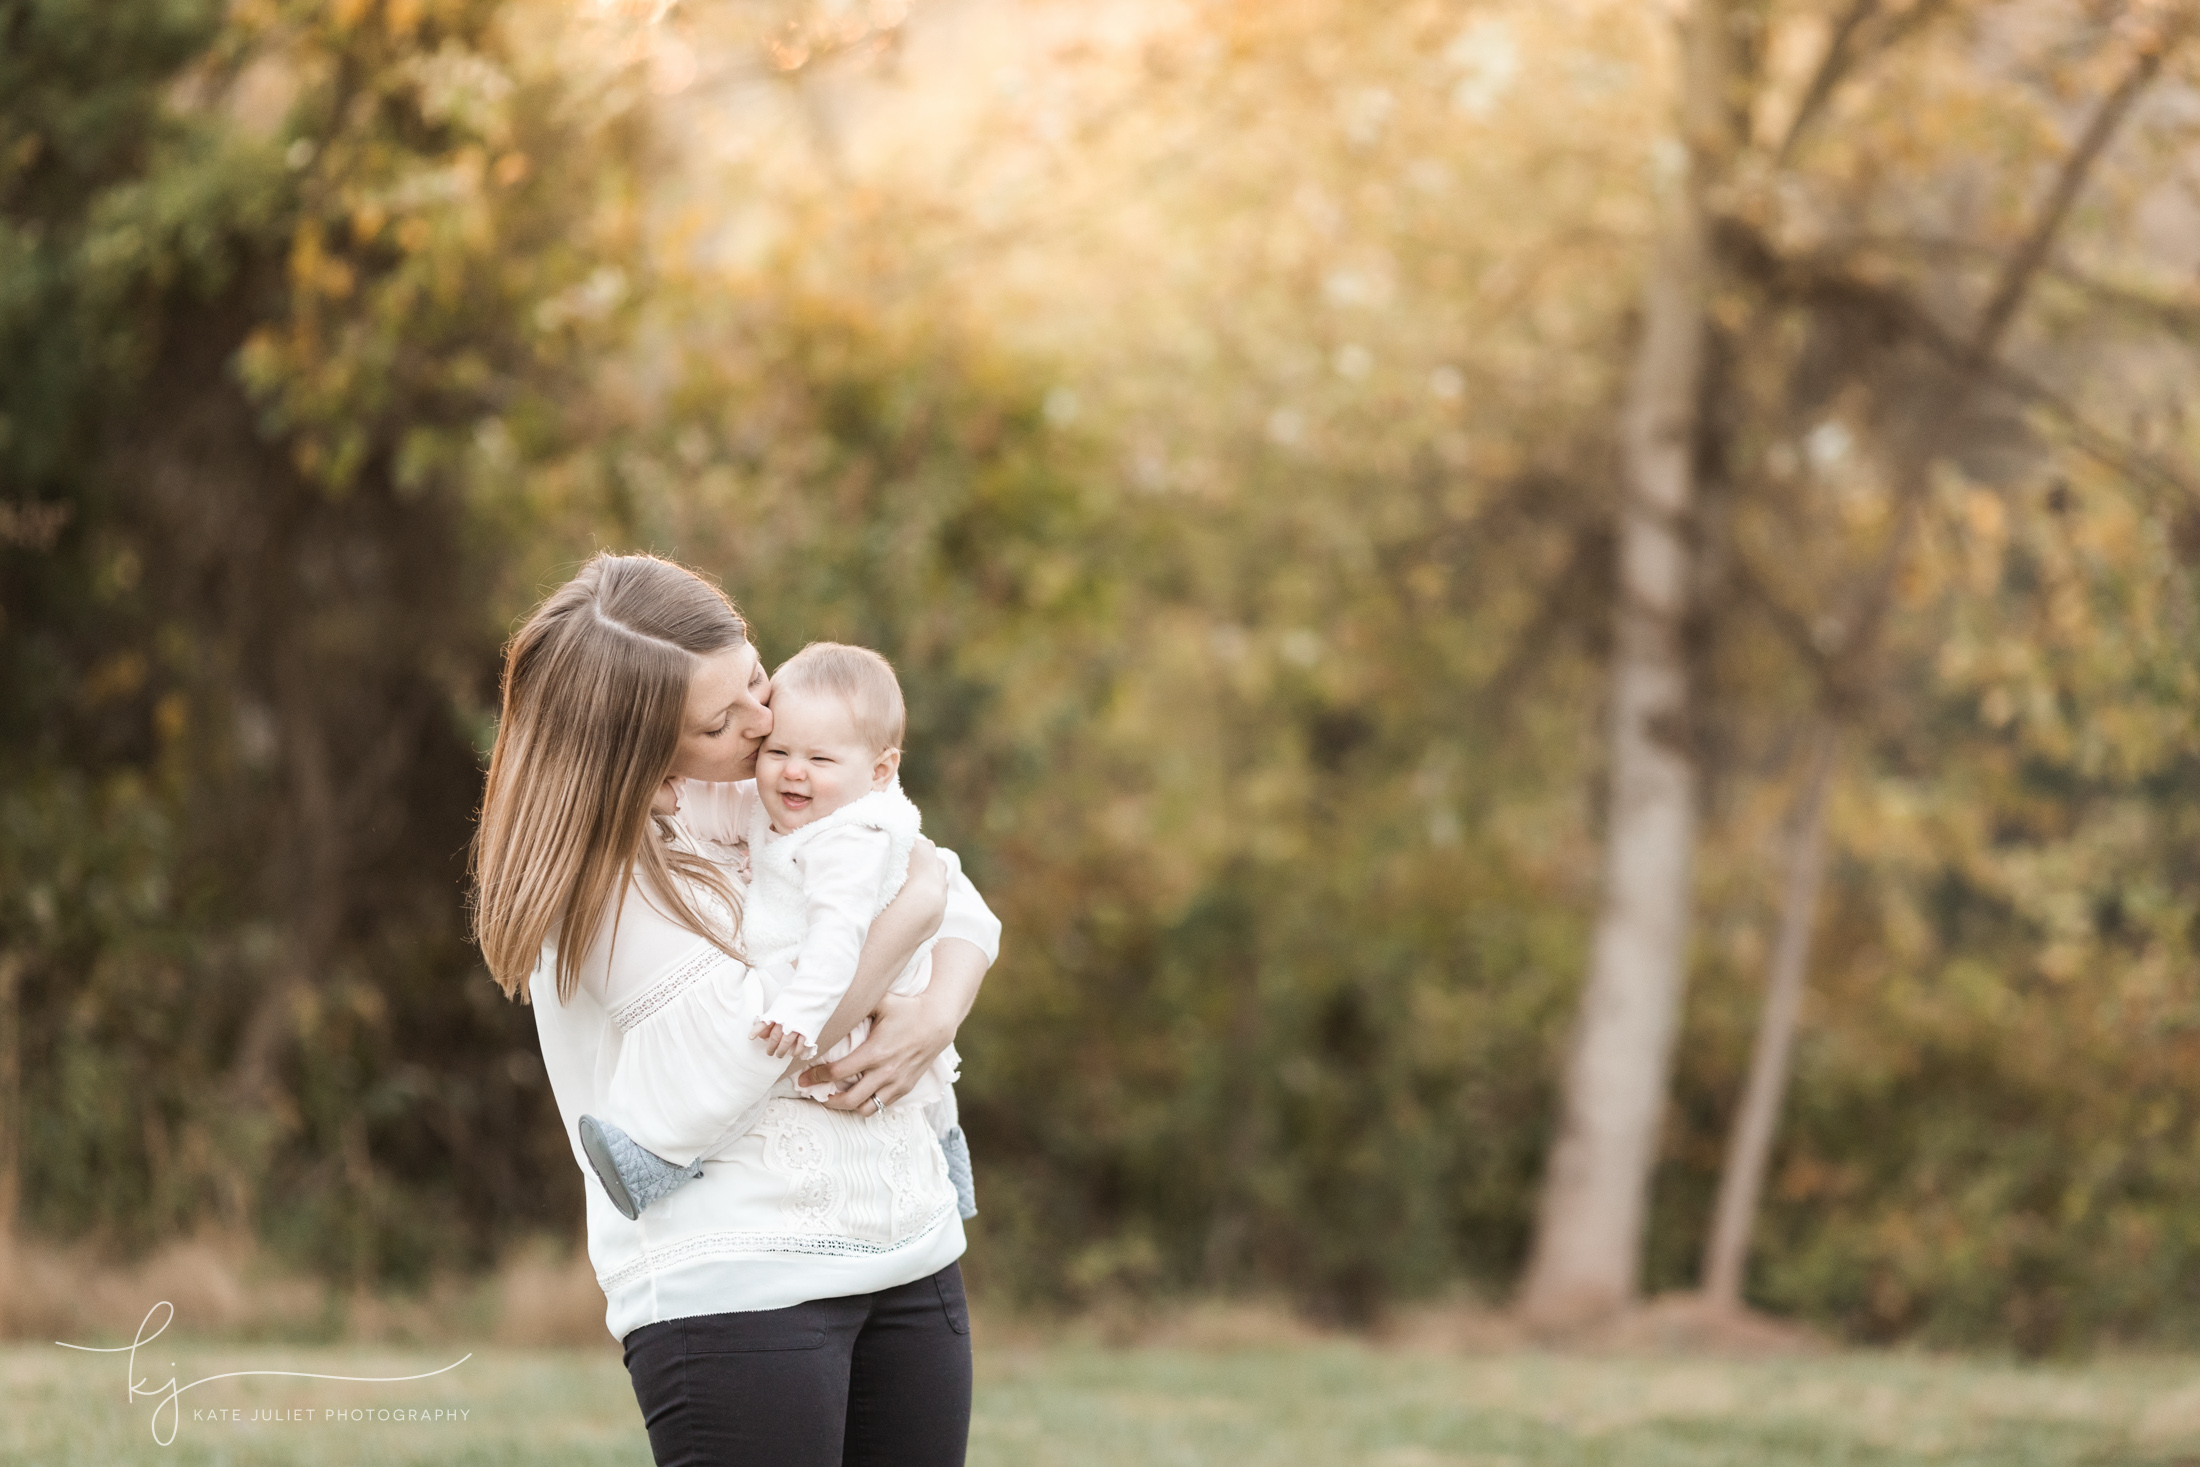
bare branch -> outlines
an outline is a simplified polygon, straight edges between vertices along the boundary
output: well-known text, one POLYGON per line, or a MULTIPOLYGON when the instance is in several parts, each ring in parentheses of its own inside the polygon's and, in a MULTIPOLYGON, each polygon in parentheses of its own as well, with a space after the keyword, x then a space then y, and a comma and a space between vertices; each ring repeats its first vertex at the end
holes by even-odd
POLYGON ((2192 25, 2189 11, 2175 24, 2141 48, 2117 85, 2101 103, 2072 153, 2065 161, 2030 234, 2011 255, 1971 334, 1968 353, 1975 370, 1992 360, 2090 174, 2139 97, 2192 25))
POLYGON ((2171 335, 2189 340, 2200 339, 2200 306, 2181 300, 2168 298, 2140 289, 2103 280, 2075 269, 2050 267, 2045 273, 2051 279, 2095 303, 2171 335))
POLYGON ((2116 87, 2102 102, 2076 148, 2059 173, 2033 228, 2009 258, 1958 359, 1953 377, 1943 386, 1930 410, 1918 414, 1899 454, 1894 493, 1897 513, 1879 561, 1853 601, 1845 652, 1850 686, 1862 689, 1868 677, 1867 666, 1878 652, 1879 632, 1891 609, 1893 585, 1922 514, 1922 507, 1948 426, 1958 420, 1979 389, 1994 378, 2000 347, 2086 180, 2140 94, 2189 26, 2189 15, 2141 50, 2116 87))
POLYGON ((1842 83, 1868 59, 1891 50, 1947 8, 1948 0, 1923 0, 1888 21, 1882 32, 1865 44, 1870 23, 1883 13, 1881 0, 1855 0, 1834 31, 1825 54, 1774 157, 1776 166, 1786 167, 1808 130, 1815 124, 1842 83))
POLYGON ((2087 456, 2135 481, 2148 483, 2200 502, 2200 484, 2184 475, 2177 467, 2120 437, 2091 423, 2075 405, 2040 382, 2013 368, 1999 365, 1992 370, 1991 384, 2018 400, 2046 410, 2069 434, 2071 443, 2087 456))
POLYGON ((1881 0, 1852 0, 1850 7, 1834 30, 1823 58, 1801 100, 1777 151, 1775 159, 1776 166, 1785 167, 1806 130, 1815 120, 1847 73, 1855 55, 1854 43, 1861 29, 1879 11, 1881 0))
MULTIPOLYGON (((2049 262, 2040 267, 2039 278, 2063 286, 2089 302, 2112 309, 2120 315, 2177 337, 2200 338, 2200 306, 2190 302, 2190 291, 2168 296, 2133 285, 2103 279, 2065 262, 2049 262)), ((1894 257, 1969 267, 2000 260, 1999 253, 1972 240, 1930 233, 1895 234, 1862 232, 1847 236, 1847 243, 1856 249, 1882 251, 1894 257)))
MULTIPOLYGON (((1888 336, 1920 346, 1954 368, 1969 362, 1968 349, 1923 306, 1900 287, 1857 277, 1837 262, 1813 258, 1782 258, 1746 224, 1729 218, 1720 222, 1722 254, 1736 270, 1768 293, 1788 303, 1868 321, 1888 336)), ((1979 363, 1979 384, 2046 410, 2070 432, 2074 445, 2093 459, 2139 480, 2200 500, 2200 484, 2158 457, 2087 420, 2079 408, 2045 384, 2002 361, 1979 363)))

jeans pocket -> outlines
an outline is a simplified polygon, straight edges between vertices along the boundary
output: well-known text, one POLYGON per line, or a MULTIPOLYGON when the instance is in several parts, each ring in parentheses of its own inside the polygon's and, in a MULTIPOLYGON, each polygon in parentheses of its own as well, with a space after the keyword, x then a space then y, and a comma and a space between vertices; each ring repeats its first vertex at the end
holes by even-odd
POLYGON ((826 1332, 803 1304, 784 1309, 749 1312, 735 1312, 696 1317, 683 1321, 683 1352, 690 1357, 741 1353, 814 1350, 823 1347, 826 1332))
POLYGON ((965 1294, 958 1264, 951 1264, 934 1276, 944 1313, 951 1328, 956 1334, 967 1335, 970 1328, 965 1294))

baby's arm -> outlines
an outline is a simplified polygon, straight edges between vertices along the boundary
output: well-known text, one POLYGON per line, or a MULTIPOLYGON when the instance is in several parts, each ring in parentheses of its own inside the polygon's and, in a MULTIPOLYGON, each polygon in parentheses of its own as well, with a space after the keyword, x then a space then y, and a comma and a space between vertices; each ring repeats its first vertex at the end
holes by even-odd
MULTIPOLYGON (((997 955, 1002 925, 959 871, 952 877, 945 916, 938 929, 930 985, 920 998, 887 1000, 875 1015, 876 1025, 857 1048, 835 1061, 806 1068, 797 1079, 802 1087, 838 1090, 837 1098, 824 1102, 829 1108, 853 1112, 869 1107, 875 1096, 889 1105, 909 1093, 948 1046, 973 1005, 988 967, 997 955)), ((893 915, 891 908, 874 926, 874 940, 893 915)), ((953 862, 953 852, 938 850, 943 870, 953 862)), ((910 882, 917 879, 913 861, 910 882)))
POLYGON ((910 856, 907 878, 898 895, 870 925, 854 977, 815 1041, 819 1050, 830 1050, 879 1008, 893 981, 920 949, 940 932, 949 883, 948 866, 931 842, 920 838, 910 856))
POLYGON ((849 987, 887 877, 893 842, 887 832, 851 825, 820 833, 800 853, 806 924, 794 978, 768 1007, 759 1028, 776 1057, 807 1054, 849 987))

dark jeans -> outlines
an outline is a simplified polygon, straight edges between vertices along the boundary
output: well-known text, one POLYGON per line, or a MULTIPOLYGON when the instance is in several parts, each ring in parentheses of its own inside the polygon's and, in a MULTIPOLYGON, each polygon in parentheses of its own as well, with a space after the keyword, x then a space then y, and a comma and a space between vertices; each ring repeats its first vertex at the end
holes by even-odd
POLYGON ((965 1458, 973 1387, 968 1319, 959 1265, 951 1264, 932 1276, 873 1294, 818 1300, 770 1311, 725 1313, 658 1322, 638 1328, 624 1338, 625 1359, 658 1467, 960 1467, 965 1458))

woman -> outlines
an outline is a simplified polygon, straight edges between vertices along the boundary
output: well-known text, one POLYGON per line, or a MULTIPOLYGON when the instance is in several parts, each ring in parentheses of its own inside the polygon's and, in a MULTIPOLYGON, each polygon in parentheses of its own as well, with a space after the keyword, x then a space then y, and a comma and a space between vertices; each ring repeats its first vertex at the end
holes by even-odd
POLYGON ((476 938, 505 993, 533 1001, 545 1063, 587 1195, 588 1249, 660 1464, 961 1464, 967 1437, 971 1365, 959 1265, 964 1233, 939 1147, 914 1108, 890 1109, 954 1037, 997 947, 999 927, 948 854, 920 846, 903 892, 872 926, 854 986, 819 1038, 822 1049, 874 1012, 872 1035, 850 1056, 799 1078, 856 1082, 828 1105, 792 1097, 793 1073, 751 1038, 763 1004, 763 979, 739 957, 740 865, 725 812, 771 726, 769 683, 733 602, 693 573, 653 557, 599 555, 537 609, 507 650, 499 730, 473 852, 476 938), (576 1130, 582 1113, 615 1114, 636 1141, 663 1156, 704 1155, 704 1177, 627 1221, 588 1172, 576 1130), (886 997, 886 985, 936 929, 933 981, 919 999, 886 997))

